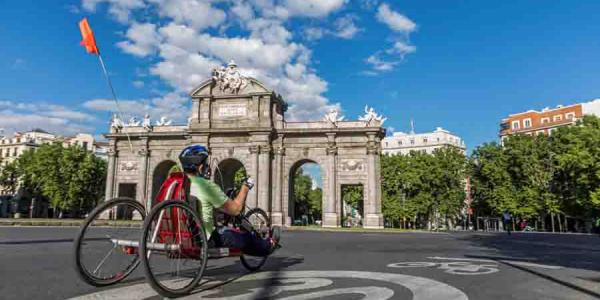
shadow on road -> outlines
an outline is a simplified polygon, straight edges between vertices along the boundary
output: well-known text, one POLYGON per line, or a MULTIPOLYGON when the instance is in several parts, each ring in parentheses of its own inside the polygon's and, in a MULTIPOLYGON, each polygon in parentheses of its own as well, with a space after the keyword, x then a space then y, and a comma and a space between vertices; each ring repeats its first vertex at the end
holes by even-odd
MULTIPOLYGON (((453 235, 458 239, 468 242, 472 245, 479 248, 478 254, 465 254, 466 258, 487 259, 494 260, 500 263, 540 277, 600 299, 600 293, 580 286, 564 279, 518 264, 519 261, 593 271, 600 271, 600 237, 592 235, 549 234, 521 233, 517 232, 510 235, 503 233, 491 234, 487 233, 461 234, 453 235)), ((598 278, 576 278, 594 282, 598 278)))
POLYGON ((513 260, 520 260, 544 264, 595 271, 600 271, 600 237, 591 235, 541 234, 521 233, 517 232, 510 235, 498 233, 499 234, 457 234, 453 237, 468 242, 473 246, 482 248, 479 253, 484 252, 483 256, 498 257, 509 257, 513 260))
MULTIPOLYGON (((240 262, 221 267, 207 270, 205 275, 216 279, 212 280, 209 280, 199 285, 197 289, 191 293, 194 294, 209 290, 212 290, 224 286, 252 273, 247 272, 240 272, 240 262)), ((289 267, 304 262, 304 257, 282 257, 274 256, 269 258, 264 268, 260 271, 268 271, 276 275, 258 287, 260 291, 254 299, 267 299, 272 293, 271 287, 275 286, 275 283, 278 281, 277 274, 289 267)))

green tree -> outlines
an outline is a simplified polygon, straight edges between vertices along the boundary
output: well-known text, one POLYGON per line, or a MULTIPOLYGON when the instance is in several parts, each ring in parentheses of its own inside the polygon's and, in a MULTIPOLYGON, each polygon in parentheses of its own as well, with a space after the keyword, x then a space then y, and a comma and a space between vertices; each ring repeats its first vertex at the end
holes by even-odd
POLYGON ((16 160, 6 164, 0 168, 0 187, 3 187, 8 193, 12 194, 16 193, 16 191, 20 174, 16 160))
POLYGON ((407 155, 382 155, 382 209, 385 219, 394 225, 398 224, 405 228, 407 222, 428 224, 437 223, 440 216, 447 225, 452 225, 464 204, 464 181, 466 177, 466 158, 459 150, 451 148, 441 148, 430 154, 414 151, 407 155))
POLYGON ((234 186, 237 191, 239 191, 240 190, 244 180, 247 178, 247 174, 245 168, 241 167, 235 172, 234 177, 234 186))
POLYGON ((96 157, 78 146, 64 148, 60 143, 42 145, 38 149, 26 151, 16 161, 19 172, 19 180, 22 187, 34 195, 42 195, 50 200, 50 206, 57 211, 68 211, 77 212, 91 210, 103 198, 106 174, 106 162, 96 157))

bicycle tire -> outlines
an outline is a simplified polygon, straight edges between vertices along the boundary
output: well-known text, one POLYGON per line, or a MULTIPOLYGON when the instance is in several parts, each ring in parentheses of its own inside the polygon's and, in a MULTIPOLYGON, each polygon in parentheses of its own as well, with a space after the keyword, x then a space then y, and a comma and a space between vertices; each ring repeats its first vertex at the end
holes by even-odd
POLYGON ((73 253, 74 257, 74 266, 80 278, 91 285, 99 287, 112 285, 117 283, 129 276, 137 267, 140 263, 139 256, 120 274, 111 278, 105 279, 96 277, 85 268, 82 262, 81 251, 85 233, 97 216, 103 212, 108 208, 122 204, 129 205, 137 210, 144 219, 145 215, 145 209, 140 203, 133 199, 124 197, 120 197, 106 201, 97 207, 90 213, 81 226, 74 241, 74 249, 73 253))
POLYGON ((176 289, 169 288, 160 283, 154 273, 153 273, 150 265, 147 244, 152 223, 155 217, 159 216, 159 215, 162 210, 172 206, 186 210, 191 213, 194 218, 201 224, 201 219, 191 206, 180 200, 168 200, 162 202, 154 207, 148 215, 144 223, 142 234, 139 244, 140 246, 140 255, 142 264, 147 281, 156 292, 165 297, 171 298, 175 298, 187 295, 195 288, 202 277, 206 267, 208 256, 207 239, 203 229, 200 228, 199 236, 202 240, 202 262, 198 273, 191 282, 182 288, 176 289))
MULTIPOLYGON (((248 271, 253 272, 260 270, 267 260, 268 256, 261 257, 251 256, 252 257, 259 262, 253 264, 247 256, 243 254, 239 257, 242 264, 248 271)), ((271 221, 266 212, 260 208, 254 208, 250 210, 245 214, 245 219, 249 219, 254 214, 259 214, 267 222, 266 226, 270 229, 271 225, 271 221)))

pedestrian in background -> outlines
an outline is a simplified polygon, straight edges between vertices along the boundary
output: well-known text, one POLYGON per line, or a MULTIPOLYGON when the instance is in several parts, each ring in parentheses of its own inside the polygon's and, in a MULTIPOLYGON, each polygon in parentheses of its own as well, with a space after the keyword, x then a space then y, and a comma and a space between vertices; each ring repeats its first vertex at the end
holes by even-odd
POLYGON ((511 235, 511 221, 512 217, 508 210, 505 210, 503 214, 503 223, 504 227, 508 234, 509 235, 511 235))

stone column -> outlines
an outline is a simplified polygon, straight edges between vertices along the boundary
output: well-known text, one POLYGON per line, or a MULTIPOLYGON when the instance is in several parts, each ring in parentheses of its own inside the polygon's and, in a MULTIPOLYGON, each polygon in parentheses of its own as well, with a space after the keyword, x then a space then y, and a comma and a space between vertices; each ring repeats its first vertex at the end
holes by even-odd
POLYGON ((369 135, 369 141, 367 147, 367 171, 368 175, 367 182, 367 197, 364 209, 365 217, 364 228, 383 228, 383 216, 381 212, 381 204, 380 175, 379 158, 380 150, 374 135, 369 135))
POLYGON ((283 205, 282 200, 282 186, 283 182, 282 178, 283 176, 282 172, 283 166, 283 157, 285 154, 285 150, 282 146, 278 146, 275 150, 273 186, 274 195, 273 200, 271 212, 271 218, 272 224, 279 225, 283 225, 284 222, 282 208, 283 205))
POLYGON ((336 205, 338 201, 337 184, 337 148, 335 145, 335 134, 328 135, 329 143, 327 150, 327 185, 326 189, 327 191, 325 200, 323 222, 323 227, 339 227, 340 225, 339 215, 336 209, 336 205))
POLYGON ((148 138, 144 136, 141 140, 141 147, 138 151, 140 168, 139 169, 139 174, 138 185, 136 194, 138 195, 138 201, 142 203, 148 212, 151 208, 151 199, 149 199, 148 190, 148 173, 149 155, 148 138))
POLYGON ((109 200, 109 199, 113 198, 114 189, 115 183, 115 175, 117 166, 116 165, 117 154, 116 153, 115 146, 112 142, 108 151, 108 159, 107 174, 105 194, 105 200, 109 200))
POLYGON ((257 181, 258 206, 264 210, 268 213, 272 212, 271 211, 270 202, 271 186, 270 182, 271 172, 271 162, 270 158, 271 152, 271 147, 268 145, 262 145, 259 147, 258 162, 258 169, 259 171, 257 181))
POLYGON ((249 192, 247 200, 248 206, 253 207, 257 207, 258 201, 258 190, 260 187, 258 183, 259 173, 258 175, 259 169, 259 157, 258 159, 259 146, 249 146, 250 157, 250 161, 252 164, 251 168, 249 172, 250 177, 254 179, 255 183, 255 187, 249 192))
MULTIPOLYGON (((105 202, 113 198, 116 177, 117 161, 117 153, 115 149, 116 147, 116 141, 111 141, 108 150, 108 158, 107 175, 105 193, 105 202)), ((99 219, 108 219, 110 215, 110 211, 106 211, 100 215, 99 219)))

